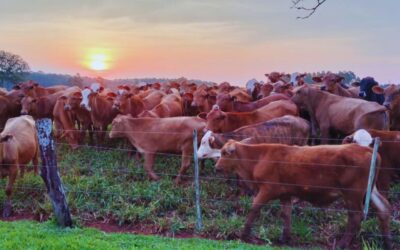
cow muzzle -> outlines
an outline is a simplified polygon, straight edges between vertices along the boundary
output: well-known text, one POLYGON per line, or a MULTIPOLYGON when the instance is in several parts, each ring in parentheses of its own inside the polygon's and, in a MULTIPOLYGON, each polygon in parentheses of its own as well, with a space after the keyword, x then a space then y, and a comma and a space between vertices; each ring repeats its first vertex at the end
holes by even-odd
POLYGON ((67 104, 67 105, 64 106, 64 110, 67 111, 71 110, 71 106, 67 104))

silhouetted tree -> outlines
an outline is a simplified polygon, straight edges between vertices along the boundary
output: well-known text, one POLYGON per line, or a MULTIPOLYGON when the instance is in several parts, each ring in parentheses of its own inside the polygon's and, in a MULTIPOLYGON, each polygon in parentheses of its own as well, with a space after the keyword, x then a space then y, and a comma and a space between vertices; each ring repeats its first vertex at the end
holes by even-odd
POLYGON ((24 79, 25 75, 27 74, 30 69, 28 63, 23 60, 19 55, 17 55, 4 51, 0 50, 0 82, 2 86, 3 86, 8 82, 15 84, 24 79))

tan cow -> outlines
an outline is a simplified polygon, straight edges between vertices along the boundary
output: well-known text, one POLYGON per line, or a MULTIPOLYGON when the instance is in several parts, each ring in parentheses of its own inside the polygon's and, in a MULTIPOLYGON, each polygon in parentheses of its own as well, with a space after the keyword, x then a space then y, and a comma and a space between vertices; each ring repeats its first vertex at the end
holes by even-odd
POLYGON ((157 118, 170 117, 183 116, 182 99, 176 89, 171 89, 175 93, 164 96, 159 104, 152 109, 147 111, 147 110, 138 115, 138 117, 150 117, 157 118))
POLYGON ((158 180, 159 176, 153 171, 154 160, 157 153, 177 153, 182 154, 181 163, 181 167, 175 181, 178 184, 189 167, 193 153, 193 143, 192 134, 195 129, 199 130, 198 137, 200 141, 205 124, 204 120, 196 117, 182 117, 160 118, 133 118, 129 116, 119 115, 112 121, 112 128, 110 134, 110 138, 127 138, 130 142, 139 152, 144 154, 145 161, 144 166, 147 173, 152 180, 158 180))
POLYGON ((3 217, 9 217, 11 214, 11 209, 12 207, 11 202, 12 188, 17 176, 18 168, 21 168, 21 175, 23 175, 25 167, 28 164, 32 161, 35 174, 38 174, 38 159, 39 151, 37 135, 35 124, 35 122, 31 116, 22 116, 14 118, 10 118, 7 122, 4 129, 0 135, 0 172, 2 177, 8 176, 8 182, 6 188, 7 199, 5 202, 3 210, 3 217))
MULTIPOLYGON (((206 116, 207 125, 206 128, 216 133, 220 133, 229 132, 241 127, 247 125, 253 124, 270 120, 274 118, 279 117, 286 115, 291 115, 298 116, 298 110, 295 104, 290 101, 284 100, 279 100, 269 103, 269 104, 251 112, 223 112, 216 104, 213 108, 206 116)), ((204 117, 204 113, 199 115, 200 117, 204 117)))

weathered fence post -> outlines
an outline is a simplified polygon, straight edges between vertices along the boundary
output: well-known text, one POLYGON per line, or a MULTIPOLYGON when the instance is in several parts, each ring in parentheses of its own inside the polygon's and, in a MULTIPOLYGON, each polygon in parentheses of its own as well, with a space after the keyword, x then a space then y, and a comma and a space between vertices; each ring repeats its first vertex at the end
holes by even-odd
POLYGON ((202 219, 200 201, 200 191, 199 172, 199 167, 197 153, 198 148, 197 145, 198 145, 197 140, 197 130, 193 130, 193 146, 194 152, 193 150, 194 161, 195 171, 194 175, 195 189, 195 194, 196 214, 196 219, 197 217, 196 224, 196 231, 199 232, 201 231, 203 226, 202 223, 202 219))
POLYGON ((46 117, 45 119, 41 119, 36 122, 42 163, 40 174, 46 186, 48 194, 51 200, 54 212, 56 216, 59 225, 65 227, 72 227, 72 222, 71 217, 65 195, 64 188, 61 181, 57 168, 57 162, 54 141, 51 136, 52 128, 52 121, 46 117))
POLYGON ((372 154, 370 169, 368 183, 366 196, 365 200, 364 211, 364 219, 366 219, 368 214, 370 199, 371 197, 372 185, 374 182, 376 167, 376 161, 378 154, 378 150, 380 143, 380 138, 376 137, 374 141, 373 156, 372 154))

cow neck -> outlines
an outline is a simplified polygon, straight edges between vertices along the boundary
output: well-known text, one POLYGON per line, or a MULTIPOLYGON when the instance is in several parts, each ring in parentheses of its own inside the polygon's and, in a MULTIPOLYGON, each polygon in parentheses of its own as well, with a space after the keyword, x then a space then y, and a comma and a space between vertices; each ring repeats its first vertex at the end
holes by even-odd
POLYGON ((238 156, 236 160, 239 162, 235 166, 235 170, 234 168, 235 173, 239 175, 243 180, 253 180, 253 176, 254 168, 257 163, 257 161, 259 157, 258 152, 252 149, 250 145, 241 145, 237 143, 236 144, 236 153, 238 156), (244 150, 246 149, 242 147, 247 147, 250 146, 249 150, 244 150), (249 155, 248 152, 252 152, 249 155), (244 156, 242 156, 244 152, 245 153, 244 156))
MULTIPOLYGON (((2 142, 0 142, 0 164, 3 164, 4 162, 4 152, 3 154, 4 147, 4 143, 2 142)), ((3 168, 3 166, 0 166, 0 168, 3 168)))

